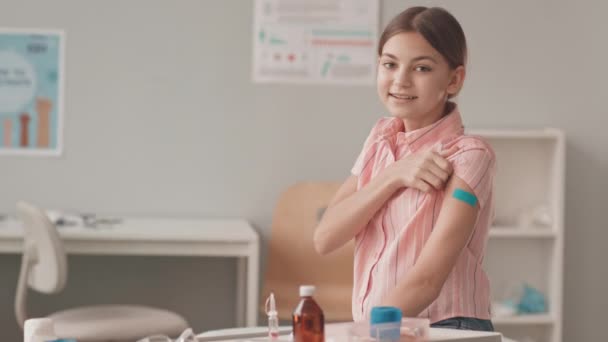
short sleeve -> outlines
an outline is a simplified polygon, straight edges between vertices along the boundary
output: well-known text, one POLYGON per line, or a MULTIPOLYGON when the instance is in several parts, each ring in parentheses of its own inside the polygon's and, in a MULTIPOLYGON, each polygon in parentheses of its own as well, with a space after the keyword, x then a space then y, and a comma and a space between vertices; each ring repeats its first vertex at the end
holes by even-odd
POLYGON ((496 170, 496 160, 494 152, 489 144, 477 137, 466 137, 458 142, 459 149, 447 158, 453 162, 454 174, 465 182, 473 191, 478 200, 480 207, 483 208, 485 204, 490 198, 494 184, 494 178, 496 170))
POLYGON ((363 147, 354 164, 351 170, 352 175, 359 177, 365 168, 372 159, 377 151, 376 152, 377 141, 387 135, 394 134, 394 131, 399 131, 398 123, 393 118, 383 117, 377 121, 371 130, 363 145, 363 147))

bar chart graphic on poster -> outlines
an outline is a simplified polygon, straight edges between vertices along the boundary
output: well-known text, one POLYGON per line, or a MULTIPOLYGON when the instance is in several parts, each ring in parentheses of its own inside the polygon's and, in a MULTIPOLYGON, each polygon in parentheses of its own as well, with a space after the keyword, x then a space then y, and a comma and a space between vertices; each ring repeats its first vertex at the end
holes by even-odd
POLYGON ((64 65, 63 61, 64 41, 64 31, 50 30, 10 29, 0 28, 0 155, 60 155, 62 151, 63 95, 63 85, 64 65))

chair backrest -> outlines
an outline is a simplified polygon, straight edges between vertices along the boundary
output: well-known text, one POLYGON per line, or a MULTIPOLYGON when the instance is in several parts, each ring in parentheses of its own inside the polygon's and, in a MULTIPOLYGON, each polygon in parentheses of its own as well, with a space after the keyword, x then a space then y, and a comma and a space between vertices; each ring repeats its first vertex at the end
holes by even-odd
POLYGON ((17 215, 22 223, 24 231, 24 247, 15 303, 15 308, 17 319, 21 326, 27 317, 26 311, 27 291, 28 286, 36 291, 50 294, 59 292, 64 288, 67 280, 67 258, 64 248, 54 224, 49 219, 44 211, 29 203, 21 201, 17 203, 17 215))
POLYGON ((326 321, 352 321, 351 300, 353 277, 353 260, 354 246, 353 242, 326 256, 322 256, 315 252, 313 241, 313 234, 322 213, 339 187, 341 183, 329 182, 304 182, 293 185, 281 194, 273 214, 267 266, 261 303, 262 308, 270 292, 274 292, 279 318, 289 319, 299 300, 299 285, 315 285, 317 289, 314 297, 323 309, 326 321))

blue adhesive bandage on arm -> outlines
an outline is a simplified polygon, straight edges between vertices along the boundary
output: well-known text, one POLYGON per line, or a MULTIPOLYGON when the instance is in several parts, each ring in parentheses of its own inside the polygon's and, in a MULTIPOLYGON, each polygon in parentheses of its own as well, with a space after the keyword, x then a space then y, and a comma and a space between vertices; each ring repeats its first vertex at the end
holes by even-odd
POLYGON ((475 207, 477 203, 477 199, 475 195, 459 188, 458 188, 454 190, 452 197, 459 200, 464 202, 474 207, 475 207))

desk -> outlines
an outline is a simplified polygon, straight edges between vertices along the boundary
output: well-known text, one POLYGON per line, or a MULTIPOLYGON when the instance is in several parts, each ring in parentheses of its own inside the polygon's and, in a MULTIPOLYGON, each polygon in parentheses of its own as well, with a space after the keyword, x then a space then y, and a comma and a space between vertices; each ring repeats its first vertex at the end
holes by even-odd
MULTIPOLYGON (((247 221, 240 219, 183 219, 151 218, 126 218, 116 225, 97 228, 88 228, 80 226, 59 227, 58 230, 68 254, 105 255, 136 255, 237 257, 237 269, 236 320, 237 326, 257 326, 259 258, 259 235, 247 221)), ((0 222, 0 253, 9 254, 21 254, 23 245, 23 231, 19 222, 9 219, 0 222)))
MULTIPOLYGON (((507 342, 499 332, 487 332, 471 331, 441 328, 430 328, 429 337, 428 342, 507 342)), ((213 341, 234 342, 261 342, 268 341, 268 337, 243 337, 246 336, 263 335, 267 333, 267 327, 257 327, 253 328, 241 328, 209 331, 196 336, 198 342, 209 342, 213 341)), ((325 342, 340 342, 349 341, 348 332, 353 323, 333 323, 325 325, 325 342)), ((277 342, 290 341, 287 335, 282 335, 277 342)), ((280 331, 286 332, 290 330, 289 326, 280 327, 280 331)))

